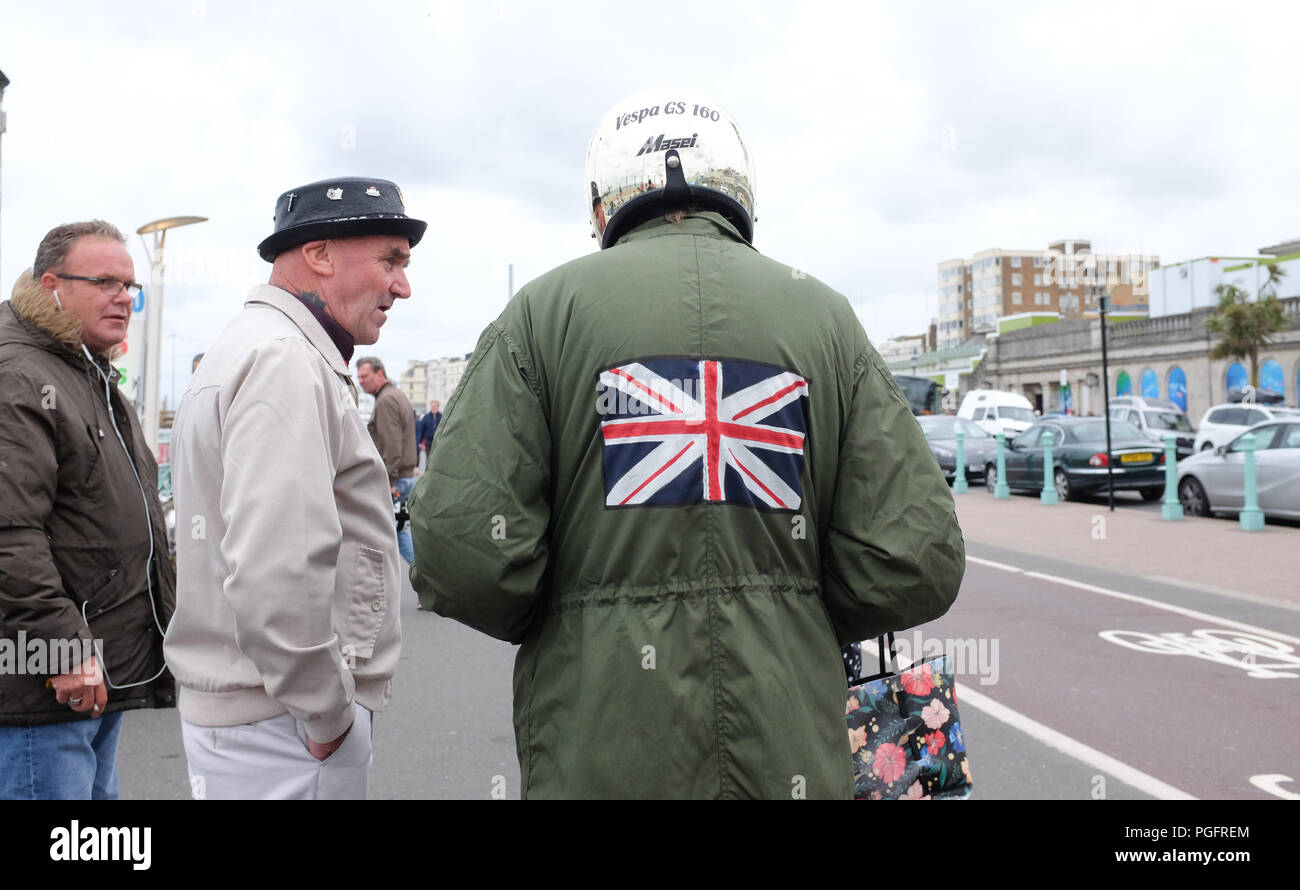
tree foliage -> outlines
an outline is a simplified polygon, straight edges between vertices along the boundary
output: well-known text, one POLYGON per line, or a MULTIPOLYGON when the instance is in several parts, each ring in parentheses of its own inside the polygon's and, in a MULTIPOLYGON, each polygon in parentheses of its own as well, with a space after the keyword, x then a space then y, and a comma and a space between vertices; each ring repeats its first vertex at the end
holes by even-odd
POLYGON ((1280 300, 1276 296, 1278 284, 1287 273, 1275 263, 1267 264, 1268 277, 1261 287, 1255 300, 1251 300, 1247 291, 1230 284, 1221 284, 1214 290, 1219 297, 1218 307, 1205 319, 1205 328, 1220 339, 1211 350, 1210 357, 1217 360, 1229 358, 1249 360, 1251 386, 1259 387, 1259 352, 1269 341, 1270 336, 1286 327, 1287 317, 1280 300))

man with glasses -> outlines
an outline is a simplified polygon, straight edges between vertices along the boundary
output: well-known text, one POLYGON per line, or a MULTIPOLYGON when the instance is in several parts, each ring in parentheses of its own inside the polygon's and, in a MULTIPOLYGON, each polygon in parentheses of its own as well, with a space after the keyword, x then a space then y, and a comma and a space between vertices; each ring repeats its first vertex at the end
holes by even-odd
POLYGON ((174 705, 174 686, 163 661, 162 638, 174 607, 175 576, 167 549, 166 528, 156 489, 158 470, 133 409, 117 388, 117 375, 111 363, 127 333, 133 298, 140 290, 122 233, 109 223, 94 221, 57 226, 42 239, 34 264, 15 284, 10 301, 0 306, 0 532, 0 799, 112 799, 117 797, 116 749, 124 710, 174 705))

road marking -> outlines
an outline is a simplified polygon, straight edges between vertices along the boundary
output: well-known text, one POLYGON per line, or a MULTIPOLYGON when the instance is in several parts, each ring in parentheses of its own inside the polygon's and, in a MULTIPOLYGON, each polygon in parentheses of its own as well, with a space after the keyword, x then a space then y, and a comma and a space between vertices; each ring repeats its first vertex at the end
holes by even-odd
POLYGON ((1286 642, 1300 645, 1300 638, 1291 635, 1199 611, 1132 594, 1122 592, 1049 574, 1026 570, 1016 567, 968 556, 968 560, 992 567, 1023 574, 1027 577, 1036 578, 1085 590, 1177 613, 1185 616, 1263 635, 1286 642))
POLYGON ((1120 630, 1100 631, 1098 635, 1107 641, 1138 651, 1158 654, 1191 656, 1246 670, 1248 677, 1266 679, 1300 677, 1300 659, 1291 646, 1271 638, 1235 630, 1201 629, 1186 633, 1175 632, 1156 635, 1138 631, 1120 630), (1233 655, 1238 652, 1243 654, 1239 659, 1233 655))
POLYGON ((1046 726, 967 687, 963 687, 959 695, 960 700, 1017 729, 1045 744, 1092 767, 1110 774, 1121 781, 1157 799, 1172 800, 1196 800, 1194 796, 1046 726))
POLYGON ((1181 587, 1277 608, 1300 612, 1300 604, 1245 593, 1223 588, 1195 583, 1184 580, 1158 575, 1147 575, 1141 577, 1158 583, 1181 587))
POLYGON ((966 557, 967 561, 1015 573, 1021 573, 1026 571, 1017 567, 1007 564, 968 555, 966 557))
POLYGON ((1300 794, 1289 791, 1280 787, 1281 783, 1294 781, 1290 777, 1282 774, 1263 774, 1250 777, 1250 783, 1261 790, 1275 795, 1283 799, 1294 800, 1300 800, 1300 794))
MULTIPOLYGON (((1194 796, 1105 754, 967 687, 962 687, 959 699, 992 717, 1011 726, 1050 747, 1108 774, 1130 786, 1158 799, 1173 800, 1197 800, 1194 796)), ((879 655, 875 642, 866 641, 861 646, 874 650, 872 654, 879 655)), ((896 669, 901 670, 910 665, 910 660, 900 659, 896 669)))

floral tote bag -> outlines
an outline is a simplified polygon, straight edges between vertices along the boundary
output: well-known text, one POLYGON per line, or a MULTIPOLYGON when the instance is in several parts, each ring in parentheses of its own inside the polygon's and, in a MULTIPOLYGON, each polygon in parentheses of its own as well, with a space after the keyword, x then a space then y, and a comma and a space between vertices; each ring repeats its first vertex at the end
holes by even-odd
POLYGON ((963 799, 971 795, 971 774, 958 711, 955 677, 946 654, 927 659, 899 673, 888 672, 885 661, 886 650, 894 661, 894 638, 890 633, 887 651, 884 637, 879 642, 881 666, 880 675, 867 679, 851 679, 861 672, 860 655, 845 651, 846 671, 850 673, 846 713, 855 780, 855 799, 963 799))

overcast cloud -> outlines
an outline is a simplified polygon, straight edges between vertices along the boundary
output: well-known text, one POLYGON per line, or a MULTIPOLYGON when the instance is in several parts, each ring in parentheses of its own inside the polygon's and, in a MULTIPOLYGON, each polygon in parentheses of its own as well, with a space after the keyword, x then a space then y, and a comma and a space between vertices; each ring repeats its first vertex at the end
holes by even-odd
MULTIPOLYGON (((1103 4, 1065 8, 1058 5, 693 3, 353 2, 147 2, 31 4, 0 1, 0 68, 13 81, 4 98, 0 276, 5 292, 31 260, 43 232, 60 222, 100 216, 130 230, 159 217, 196 213, 212 221, 170 234, 164 335, 177 335, 178 385, 188 376, 188 363, 238 310, 246 289, 270 273, 253 248, 270 230, 275 196, 307 181, 347 174, 393 179, 402 187, 410 213, 431 223, 410 270, 414 298, 394 308, 376 351, 396 374, 410 360, 465 353, 506 302, 508 264, 514 263, 516 286, 591 249, 582 168, 588 140, 599 115, 623 97, 655 85, 683 85, 712 96, 741 122, 757 165, 757 248, 828 282, 855 303, 872 339, 920 331, 937 312, 936 263, 991 247, 1035 249, 1062 237, 1090 237, 1096 250, 1156 253, 1166 262, 1204 255, 1252 255, 1260 246, 1300 235, 1294 64, 1276 35, 1296 35, 1300 12, 1285 4, 1103 4)), ((148 280, 148 259, 133 236, 137 277, 148 280)), ((163 390, 170 392, 171 343, 164 343, 163 390)))

